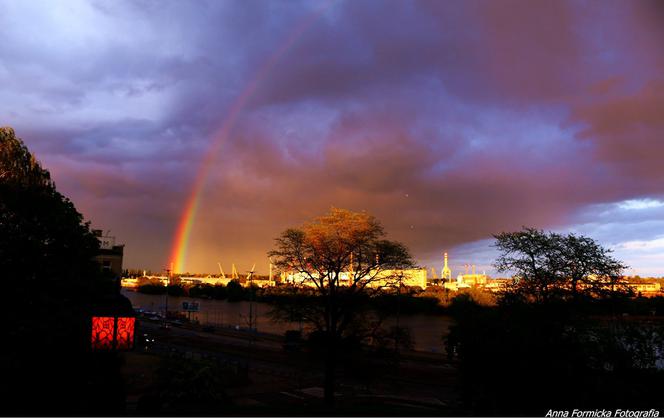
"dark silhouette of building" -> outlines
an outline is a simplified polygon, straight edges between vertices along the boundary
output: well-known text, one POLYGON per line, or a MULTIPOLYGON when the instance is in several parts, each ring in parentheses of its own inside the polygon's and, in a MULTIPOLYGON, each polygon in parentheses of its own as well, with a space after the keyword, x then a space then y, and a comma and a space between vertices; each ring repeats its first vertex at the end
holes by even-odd
POLYGON ((112 273, 115 278, 119 278, 122 276, 123 266, 122 267, 123 261, 124 245, 116 245, 115 241, 115 237, 106 235, 104 235, 102 230, 92 230, 94 235, 99 239, 100 245, 99 254, 94 258, 100 265, 102 270, 112 273))

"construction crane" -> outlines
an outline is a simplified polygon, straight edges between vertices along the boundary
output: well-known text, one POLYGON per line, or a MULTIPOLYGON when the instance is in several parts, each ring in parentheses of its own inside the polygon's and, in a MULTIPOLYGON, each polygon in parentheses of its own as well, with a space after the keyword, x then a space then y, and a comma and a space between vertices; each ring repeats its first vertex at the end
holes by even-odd
POLYGON ((251 280, 255 271, 256 263, 254 263, 250 271, 248 272, 246 280, 248 281, 252 281, 251 280))
POLYGON ((232 267, 232 271, 231 278, 234 279, 239 279, 239 275, 235 265, 233 262, 232 267))
POLYGON ((273 262, 271 258, 268 258, 270 263, 269 264, 269 281, 272 281, 273 279, 273 262))
POLYGON ((218 264, 218 266, 220 271, 221 277, 222 279, 226 279, 226 277, 221 265, 219 261, 218 264))

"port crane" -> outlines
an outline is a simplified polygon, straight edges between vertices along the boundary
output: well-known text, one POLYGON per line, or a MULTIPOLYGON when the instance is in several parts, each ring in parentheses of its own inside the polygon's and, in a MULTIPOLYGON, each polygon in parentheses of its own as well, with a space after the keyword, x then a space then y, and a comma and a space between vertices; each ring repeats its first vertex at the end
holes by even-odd
POLYGON ((252 277, 255 272, 256 263, 254 263, 251 269, 248 273, 246 279, 247 281, 251 281, 252 277))

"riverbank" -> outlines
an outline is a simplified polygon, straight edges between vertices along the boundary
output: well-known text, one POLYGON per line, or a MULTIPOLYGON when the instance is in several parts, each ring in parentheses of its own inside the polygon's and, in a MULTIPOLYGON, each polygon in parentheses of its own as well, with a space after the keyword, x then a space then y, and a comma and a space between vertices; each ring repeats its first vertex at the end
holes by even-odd
MULTIPOLYGON (((200 324, 226 329, 247 330, 250 325, 260 333, 263 332, 282 336, 288 330, 305 330, 307 325, 303 323, 275 321, 271 314, 273 308, 269 303, 261 302, 216 300, 186 297, 180 297, 144 294, 124 289, 122 293, 131 301, 134 308, 157 314, 163 314, 168 303, 168 310, 187 314, 182 309, 182 302, 198 302, 199 311, 188 314, 191 320, 200 324)), ((398 316, 393 315, 384 317, 384 326, 388 327, 398 325, 407 328, 410 332, 414 350, 443 354, 445 350, 443 338, 449 333, 449 329, 453 324, 452 318, 442 314, 413 314, 405 313, 398 316)))

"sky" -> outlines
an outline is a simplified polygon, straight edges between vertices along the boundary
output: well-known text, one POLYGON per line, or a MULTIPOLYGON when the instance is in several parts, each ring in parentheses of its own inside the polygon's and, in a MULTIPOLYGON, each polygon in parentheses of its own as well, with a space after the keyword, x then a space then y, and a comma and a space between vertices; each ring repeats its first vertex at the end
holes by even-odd
POLYGON ((467 263, 494 275, 492 234, 529 227, 588 235, 608 247, 629 266, 628 274, 664 276, 664 6, 658 1, 513 1, 270 0, 124 1, 0 1, 0 125, 12 127, 52 175, 59 190, 71 199, 85 218, 126 245, 124 267, 163 270, 172 262, 188 209, 190 233, 182 268, 191 272, 216 272, 219 261, 228 273, 232 262, 243 273, 256 261, 257 272, 267 272, 267 254, 280 232, 329 211, 332 206, 373 213, 383 224, 389 238, 405 242, 419 264, 442 269, 442 252, 447 250, 454 275, 467 263))

